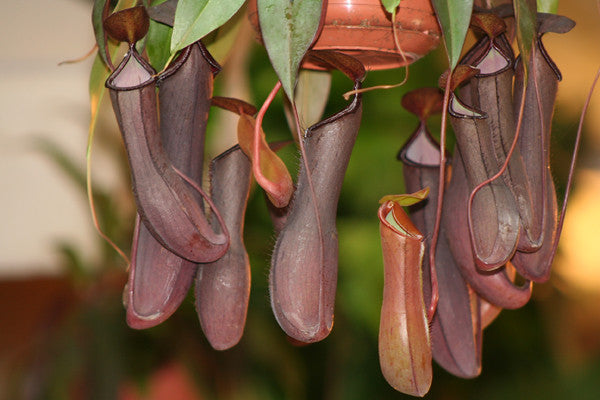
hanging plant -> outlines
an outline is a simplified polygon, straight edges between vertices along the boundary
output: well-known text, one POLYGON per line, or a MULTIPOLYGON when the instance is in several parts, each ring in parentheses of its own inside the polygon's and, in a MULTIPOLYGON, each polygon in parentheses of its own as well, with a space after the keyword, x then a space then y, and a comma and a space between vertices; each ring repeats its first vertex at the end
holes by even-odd
MULTIPOLYGON (((379 336, 379 356, 383 376, 397 390, 416 396, 426 395, 432 382, 432 359, 453 375, 471 379, 481 373, 482 333, 503 308, 520 308, 530 299, 533 283, 548 280, 565 211, 558 215, 558 203, 549 166, 551 123, 560 72, 543 45, 541 36, 547 32, 567 33, 575 23, 567 18, 537 12, 555 10, 556 2, 521 0, 499 2, 464 0, 373 0, 369 1, 261 0, 249 1, 249 16, 264 46, 278 81, 260 109, 238 99, 213 97, 213 82, 221 67, 211 55, 208 35, 223 27, 243 7, 243 0, 161 0, 111 11, 109 0, 95 0, 93 21, 99 52, 91 77, 93 119, 104 90, 97 83, 105 80, 127 151, 138 213, 125 295, 128 325, 141 330, 164 322, 178 307, 195 282, 196 308, 204 335, 216 350, 234 347, 243 335, 250 292, 250 264, 243 240, 244 216, 253 178, 263 188, 276 232, 269 277, 270 301, 276 321, 295 344, 322 341, 333 329, 338 267, 337 208, 344 177, 359 130, 363 109, 360 90, 367 71, 406 66, 431 51, 442 37, 448 57, 448 70, 439 82, 444 90, 425 88, 406 93, 401 104, 419 118, 419 125, 397 156, 403 164, 406 191, 414 194, 384 196, 378 212, 384 264, 384 284, 379 336), (326 99, 313 104, 300 96, 299 75, 302 68, 323 71, 339 70, 351 81, 352 99, 336 114, 322 119, 326 99), (262 122, 281 87, 301 157, 295 181, 263 131, 262 122), (205 132, 212 104, 239 114, 238 144, 210 161, 210 191, 202 187, 205 132), (428 131, 427 119, 438 112, 443 116, 439 143, 428 131), (446 130, 448 119, 457 139, 453 152, 446 149, 446 130), (469 26, 478 40, 461 55, 469 26), (520 55, 515 58, 509 22, 513 19, 520 55), (128 44, 118 63, 116 47, 110 39, 128 44)), ((318 92, 327 93, 330 80, 304 76, 307 83, 328 86, 318 92)))

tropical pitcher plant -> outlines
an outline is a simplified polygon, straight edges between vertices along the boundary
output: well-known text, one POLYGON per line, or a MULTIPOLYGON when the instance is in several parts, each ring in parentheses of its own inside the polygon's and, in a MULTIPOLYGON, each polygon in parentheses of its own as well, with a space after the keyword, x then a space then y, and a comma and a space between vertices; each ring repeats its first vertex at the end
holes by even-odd
POLYGON ((338 259, 336 215, 343 180, 359 130, 362 112, 362 84, 367 70, 404 67, 433 48, 442 38, 448 54, 448 69, 439 79, 440 88, 422 88, 405 93, 401 105, 418 118, 417 128, 397 154, 404 173, 406 194, 391 194, 381 199, 378 214, 383 255, 384 286, 379 331, 379 355, 382 375, 396 390, 416 396, 426 395, 432 382, 432 359, 453 375, 470 379, 481 373, 482 332, 504 308, 515 309, 529 302, 533 283, 548 281, 562 226, 566 199, 559 205, 550 168, 550 139, 554 103, 561 74, 542 43, 545 32, 567 33, 575 22, 554 13, 557 1, 373 0, 369 6, 380 14, 370 23, 385 26, 386 44, 370 46, 341 42, 342 17, 333 17, 338 0, 250 0, 250 16, 279 80, 260 108, 239 99, 213 96, 213 83, 221 67, 209 52, 218 31, 234 14, 244 12, 244 0, 193 0, 119 1, 114 10, 108 0, 96 0, 92 17, 99 51, 92 72, 92 134, 103 87, 107 88, 127 153, 137 212, 124 300, 129 327, 142 330, 163 323, 178 307, 194 284, 196 308, 204 335, 214 348, 222 351, 236 345, 243 334, 250 291, 250 265, 243 238, 245 211, 253 181, 262 187, 276 234, 269 277, 270 301, 276 321, 294 342, 311 343, 325 339, 333 328, 338 259), (325 99, 308 110, 297 103, 299 91, 314 90, 297 84, 300 69, 342 72, 349 80, 346 107, 323 119, 325 99), (238 114, 237 144, 208 162, 208 185, 203 184, 206 126, 213 106, 238 114), (269 143, 261 125, 268 108, 278 91, 283 90, 292 133, 289 142, 269 143), (299 169, 294 179, 276 151, 290 143, 299 149, 299 169), (427 130, 428 117, 443 114, 439 141, 427 130), (456 139, 455 149, 446 149, 446 130, 451 125, 456 139), (468 28, 477 40, 467 49, 463 49, 468 28), (420 53, 411 48, 418 39, 425 43, 420 53), (513 51, 515 38, 520 55, 513 51))

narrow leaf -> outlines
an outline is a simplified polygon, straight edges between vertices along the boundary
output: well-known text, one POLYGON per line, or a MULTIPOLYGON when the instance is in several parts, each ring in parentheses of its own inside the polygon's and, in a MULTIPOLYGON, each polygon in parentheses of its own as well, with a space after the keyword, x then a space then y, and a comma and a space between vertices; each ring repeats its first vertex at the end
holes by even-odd
POLYGON ((103 21, 106 17, 108 13, 109 0, 94 0, 94 3, 92 11, 92 23, 96 40, 98 47, 98 52, 103 62, 108 66, 112 65, 109 57, 107 54, 107 50, 106 35, 104 30, 103 21))
POLYGON ((529 63, 534 39, 536 38, 537 17, 535 0, 515 0, 513 4, 515 14, 518 46, 520 51, 521 57, 523 59, 525 68, 525 77, 528 77, 529 63))
POLYGON ((177 6, 174 22, 174 27, 171 42, 171 52, 174 53, 199 40, 226 22, 240 9, 245 0, 180 0, 177 6))
POLYGON ((252 145, 254 138, 255 119, 249 115, 241 113, 238 126, 238 139, 240 146, 246 155, 250 158, 253 163, 258 163, 262 176, 256 176, 257 181, 265 190, 271 201, 276 206, 280 208, 288 204, 293 192, 293 183, 290 174, 282 160, 271 150, 266 141, 264 131, 260 130, 261 136, 260 141, 259 160, 254 160, 252 156, 252 145))
POLYGON ((473 8, 473 0, 432 0, 432 4, 436 12, 437 17, 442 29, 450 66, 451 70, 457 65, 465 39, 471 17, 471 13, 473 8))
POLYGON ((322 5, 322 0, 257 0, 257 4, 261 31, 264 44, 274 69, 278 76, 289 99, 294 99, 294 90, 297 78, 299 66, 306 52, 309 48, 318 30, 321 15, 322 5))
POLYGON ((556 14, 558 10, 558 6, 559 0, 537 0, 537 11, 539 12, 556 14))

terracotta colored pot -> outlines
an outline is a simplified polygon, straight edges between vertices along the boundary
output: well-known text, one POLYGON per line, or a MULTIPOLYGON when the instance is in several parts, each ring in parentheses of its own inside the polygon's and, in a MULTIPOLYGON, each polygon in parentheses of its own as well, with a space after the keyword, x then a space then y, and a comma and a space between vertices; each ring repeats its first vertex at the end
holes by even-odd
MULTIPOLYGON (((406 63, 394 43, 391 15, 386 12, 379 0, 325 0, 326 12, 320 33, 312 48, 316 50, 337 50, 358 58, 367 69, 374 70, 397 68, 415 61, 436 47, 440 38, 440 30, 430 0, 402 0, 396 18, 399 43, 406 57, 406 63)), ((259 33, 256 0, 250 0, 248 7, 249 19, 259 33)), ((306 63, 302 67, 312 69, 314 65, 306 63)))

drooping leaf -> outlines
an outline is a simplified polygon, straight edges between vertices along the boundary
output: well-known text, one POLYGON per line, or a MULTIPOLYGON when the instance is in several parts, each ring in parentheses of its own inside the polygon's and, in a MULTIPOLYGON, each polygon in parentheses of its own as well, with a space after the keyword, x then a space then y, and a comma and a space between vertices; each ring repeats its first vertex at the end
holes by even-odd
POLYGON ((520 51, 521 57, 523 59, 525 68, 525 77, 528 77, 529 67, 529 61, 531 57, 531 53, 534 39, 536 39, 537 15, 536 0, 514 0, 513 5, 515 14, 518 46, 520 51))
POLYGON ((174 53, 199 40, 229 20, 240 8, 243 4, 245 0, 179 0, 175 15, 173 33, 171 41, 171 53, 174 53))
POLYGON ((382 5, 383 5, 387 12, 392 14, 400 4, 401 0, 381 0, 382 5))
POLYGON ((107 54, 106 34, 105 33, 103 23, 104 18, 106 18, 108 14, 110 1, 108 0, 94 0, 94 3, 92 11, 92 23, 96 40, 98 47, 98 52, 102 60, 107 66, 111 66, 111 61, 107 54))
POLYGON ((321 16, 322 0, 257 0, 257 5, 262 36, 265 46, 273 67, 278 76, 289 99, 293 99, 300 62, 309 48, 317 32, 321 16))
POLYGON ((252 156, 252 148, 254 137, 254 131, 256 122, 254 118, 249 115, 242 113, 239 120, 238 127, 238 141, 243 151, 251 160, 254 163, 258 162, 262 177, 256 177, 257 181, 266 192, 269 198, 274 205, 280 208, 288 204, 293 192, 293 183, 290 174, 282 160, 272 151, 266 141, 264 131, 260 130, 261 137, 260 139, 259 160, 254 160, 252 156))
POLYGON ((381 198, 379 201, 380 204, 383 204, 389 201, 393 201, 401 206, 410 206, 415 204, 427 198, 430 189, 427 187, 414 193, 409 194, 387 195, 381 198))
POLYGON ((539 12, 556 14, 557 12, 559 0, 537 0, 537 11, 539 12))
POLYGON ((457 65, 465 39, 469 24, 473 7, 473 0, 432 0, 432 4, 436 12, 437 17, 442 29, 450 66, 451 70, 457 65))

